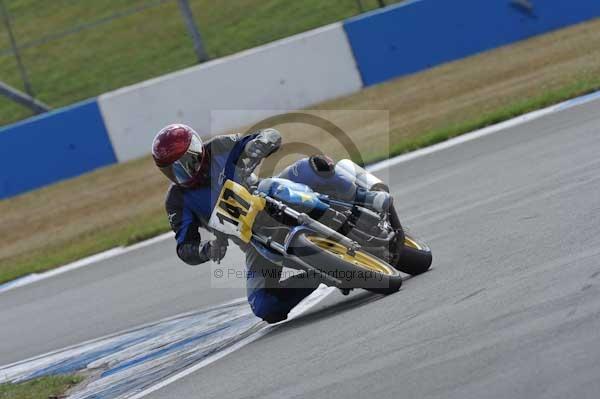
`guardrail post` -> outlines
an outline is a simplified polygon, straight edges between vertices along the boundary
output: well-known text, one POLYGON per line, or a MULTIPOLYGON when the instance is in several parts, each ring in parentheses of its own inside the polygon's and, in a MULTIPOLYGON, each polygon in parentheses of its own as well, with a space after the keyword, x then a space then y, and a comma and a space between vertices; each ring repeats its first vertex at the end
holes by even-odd
POLYGON ((49 111, 50 107, 38 100, 24 93, 23 93, 0 81, 0 94, 4 95, 15 102, 29 108, 37 114, 43 113, 49 111))
POLYGON ((4 0, 0 0, 0 11, 2 14, 2 18, 7 31, 11 47, 12 48, 23 83, 25 90, 33 98, 34 94, 27 72, 20 56, 19 50, 13 33, 10 17, 7 9, 4 3, 4 0))
POLYGON ((187 27, 189 33, 194 43, 194 47, 197 58, 199 62, 203 62, 208 60, 208 56, 205 50, 202 39, 201 34, 195 21, 193 15, 190 5, 188 0, 178 0, 179 6, 183 17, 187 27))
POLYGON ((364 8, 361 0, 356 0, 357 5, 359 12, 359 13, 363 13, 364 12, 364 8))

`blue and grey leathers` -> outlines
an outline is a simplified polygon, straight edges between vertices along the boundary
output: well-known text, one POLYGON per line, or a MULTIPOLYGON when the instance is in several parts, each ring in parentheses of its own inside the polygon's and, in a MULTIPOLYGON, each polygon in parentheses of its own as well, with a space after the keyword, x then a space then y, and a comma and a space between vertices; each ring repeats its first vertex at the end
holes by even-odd
POLYGON ((246 161, 264 157, 277 150, 281 142, 281 135, 275 129, 268 129, 261 132, 242 137, 238 135, 227 135, 214 137, 205 144, 204 149, 206 155, 210 157, 210 167, 209 176, 204 185, 192 188, 184 188, 174 184, 169 189, 166 200, 166 209, 171 227, 176 234, 177 248, 177 255, 185 262, 191 265, 196 265, 210 260, 219 261, 225 254, 227 243, 227 239, 218 239, 211 241, 202 241, 198 229, 206 226, 225 180, 229 179, 239 183, 241 179, 239 169, 246 161))
MULTIPOLYGON (((227 238, 221 238, 211 241, 201 241, 199 227, 206 227, 224 182, 228 179, 241 183, 242 175, 239 168, 247 164, 257 164, 259 160, 276 151, 281 143, 281 135, 274 129, 267 129, 258 133, 242 137, 235 135, 217 136, 205 144, 205 150, 210 157, 210 170, 208 182, 200 187, 188 188, 172 185, 169 189, 166 200, 166 208, 171 227, 176 234, 177 254, 183 261, 191 265, 196 265, 210 260, 219 261, 225 254, 227 247, 227 238)), ((264 258, 251 246, 238 243, 246 253, 247 285, 248 300, 254 313, 268 322, 277 322, 286 318, 289 311, 318 286, 319 282, 302 276, 295 276, 281 281, 281 267, 270 262, 264 258)))

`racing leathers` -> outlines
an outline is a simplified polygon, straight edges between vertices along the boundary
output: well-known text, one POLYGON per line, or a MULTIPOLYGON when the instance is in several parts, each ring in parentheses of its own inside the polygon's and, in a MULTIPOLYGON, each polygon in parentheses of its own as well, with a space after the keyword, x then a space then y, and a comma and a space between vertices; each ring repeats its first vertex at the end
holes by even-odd
MULTIPOLYGON (((202 241, 199 228, 206 228, 214 207, 225 181, 229 179, 242 184, 241 167, 248 164, 257 164, 259 160, 269 155, 278 149, 281 143, 281 135, 274 129, 267 129, 242 137, 238 135, 216 136, 205 144, 204 150, 210 157, 210 170, 208 180, 198 187, 186 188, 173 184, 169 189, 166 200, 166 209, 171 227, 175 234, 178 258, 191 265, 197 265, 211 260, 218 261, 224 256, 227 249, 227 238, 215 232, 217 238, 212 241, 202 241)), ((253 312, 259 317, 269 322, 277 322, 285 319, 290 310, 317 287, 319 282, 302 275, 280 280, 281 267, 265 259, 250 245, 240 242, 236 242, 246 254, 247 296, 253 312)))
POLYGON ((214 137, 205 144, 204 150, 210 158, 210 168, 208 180, 198 187, 192 188, 185 188, 173 184, 169 189, 166 200, 166 209, 171 227, 176 234, 177 248, 177 255, 185 262, 191 265, 197 265, 210 260, 218 261, 224 256, 228 240, 221 238, 211 241, 201 241, 199 227, 206 227, 214 206, 225 180, 229 179, 240 183, 240 177, 239 168, 243 167, 249 160, 260 160, 278 149, 282 140, 279 132, 273 129, 266 129, 258 133, 242 137, 238 135, 226 135, 214 137))

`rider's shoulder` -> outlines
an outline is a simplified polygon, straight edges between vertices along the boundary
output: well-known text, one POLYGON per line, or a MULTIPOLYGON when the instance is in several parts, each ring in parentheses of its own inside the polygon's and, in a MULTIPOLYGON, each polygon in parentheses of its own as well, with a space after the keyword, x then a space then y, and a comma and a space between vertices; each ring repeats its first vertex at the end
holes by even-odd
POLYGON ((241 140, 241 136, 238 134, 230 134, 226 135, 219 135, 214 137, 207 141, 206 146, 209 147, 211 152, 214 153, 226 152, 231 151, 232 148, 241 140))

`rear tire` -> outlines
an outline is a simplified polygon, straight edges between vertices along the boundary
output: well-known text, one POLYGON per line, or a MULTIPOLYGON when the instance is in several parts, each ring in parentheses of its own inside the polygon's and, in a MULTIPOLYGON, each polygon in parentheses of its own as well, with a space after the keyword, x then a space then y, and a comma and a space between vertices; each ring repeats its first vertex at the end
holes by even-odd
POLYGON ((398 271, 386 262, 364 251, 360 250, 353 256, 341 253, 341 244, 321 237, 316 234, 301 233, 296 236, 290 246, 290 251, 308 264, 325 273, 338 278, 343 282, 337 287, 342 289, 363 288, 370 291, 387 295, 398 291, 402 284, 402 279, 398 271))
POLYGON ((418 275, 426 272, 430 267, 432 263, 432 254, 430 249, 426 244, 419 240, 406 234, 405 236, 404 246, 398 260, 396 268, 402 272, 412 275, 418 275))

